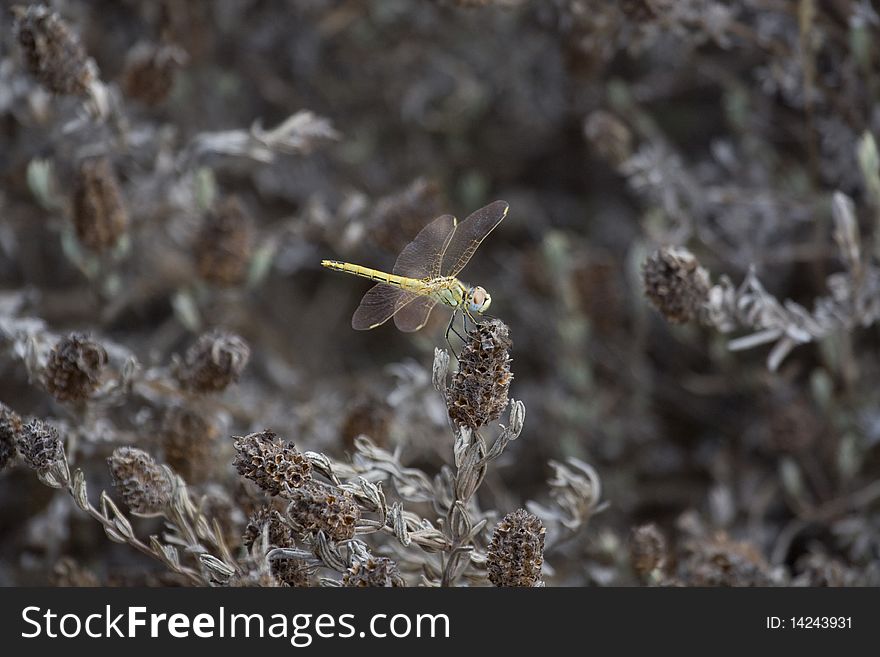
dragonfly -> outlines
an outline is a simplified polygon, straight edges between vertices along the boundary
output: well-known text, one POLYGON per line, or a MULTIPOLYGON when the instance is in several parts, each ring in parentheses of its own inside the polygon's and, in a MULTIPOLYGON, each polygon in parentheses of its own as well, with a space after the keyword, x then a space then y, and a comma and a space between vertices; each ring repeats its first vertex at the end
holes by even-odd
POLYGON ((475 314, 484 314, 491 305, 491 295, 482 286, 471 286, 457 278, 484 239, 498 226, 508 213, 509 203, 498 200, 476 211, 459 223, 453 215, 443 215, 434 219, 402 250, 390 274, 380 270, 340 261, 322 260, 321 266, 368 279, 378 283, 367 291, 352 317, 351 326, 357 330, 368 330, 380 326, 393 317, 397 329, 406 332, 414 332, 425 326, 434 307, 439 303, 453 308, 453 314, 447 329, 447 337, 459 312, 476 323, 475 314))

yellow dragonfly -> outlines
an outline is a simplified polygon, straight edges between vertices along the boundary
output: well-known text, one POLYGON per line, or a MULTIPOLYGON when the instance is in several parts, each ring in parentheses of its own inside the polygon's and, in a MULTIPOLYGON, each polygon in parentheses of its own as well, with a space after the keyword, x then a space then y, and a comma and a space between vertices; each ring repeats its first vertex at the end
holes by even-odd
POLYGON ((460 223, 451 215, 440 216, 427 225, 401 252, 391 274, 354 264, 324 259, 321 266, 376 281, 377 285, 367 291, 352 318, 352 327, 357 330, 369 330, 381 325, 393 317, 397 328, 406 332, 418 331, 427 323, 430 313, 438 302, 454 308, 450 328, 459 310, 473 320, 473 313, 482 314, 490 307, 491 297, 483 287, 469 285, 456 278, 471 258, 484 239, 507 215, 509 207, 505 201, 495 201, 473 213, 460 223))

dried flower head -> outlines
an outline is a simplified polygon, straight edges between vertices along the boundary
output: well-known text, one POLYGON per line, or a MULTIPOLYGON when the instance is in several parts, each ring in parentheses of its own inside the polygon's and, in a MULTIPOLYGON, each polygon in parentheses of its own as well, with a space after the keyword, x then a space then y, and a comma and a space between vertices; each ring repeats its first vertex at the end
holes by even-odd
POLYGON ((56 344, 50 353, 44 374, 46 389, 59 401, 81 401, 89 398, 99 385, 102 373, 108 361, 107 352, 101 345, 83 333, 71 333, 56 344))
POLYGON ((168 469, 160 465, 145 451, 131 447, 118 447, 108 459, 108 463, 114 486, 127 506, 134 512, 148 514, 158 512, 170 503, 172 495, 172 478, 168 469))
POLYGON ((634 528, 630 538, 630 560, 633 568, 639 576, 644 577, 664 568, 667 560, 667 546, 665 538, 656 525, 652 523, 634 528))
POLYGON ((77 36, 57 14, 44 5, 32 5, 28 7, 14 7, 16 37, 21 47, 27 69, 46 89, 56 94, 87 95, 91 84, 97 79, 97 70, 93 60, 88 57, 77 36))
POLYGON ((584 123, 584 135, 597 154, 614 166, 619 166, 631 156, 633 151, 633 136, 628 126, 611 113, 601 110, 596 110, 589 115, 584 123))
POLYGON ((282 441, 273 431, 266 430, 237 438, 233 444, 237 452, 233 463, 240 475, 253 481, 272 496, 286 493, 291 489, 300 488, 311 479, 311 464, 296 448, 293 444, 282 441))
POLYGON ((231 196, 217 202, 207 214, 195 245, 195 256, 199 275, 204 280, 220 286, 231 286, 241 283, 246 277, 252 256, 253 244, 252 221, 237 197, 231 196))
POLYGON ((57 428, 39 419, 35 418, 23 425, 17 436, 16 445, 19 453, 27 466, 36 471, 43 472, 48 470, 64 457, 63 445, 57 428))
POLYGON ((162 422, 161 438, 165 462, 184 478, 189 484, 200 483, 209 479, 214 466, 215 442, 218 435, 218 430, 208 417, 193 409, 181 406, 173 406, 167 410, 162 422))
POLYGON ((132 49, 126 58, 122 86, 127 97, 136 99, 148 105, 156 105, 163 102, 169 95, 173 87, 176 70, 185 62, 185 53, 177 47, 167 45, 141 44, 132 49))
POLYGON ((347 587, 404 587, 405 583, 394 561, 386 557, 371 557, 365 560, 356 560, 343 576, 343 585, 347 587))
POLYGON ((268 541, 263 547, 267 549, 276 547, 285 548, 292 547, 295 543, 292 527, 283 519, 280 512, 267 505, 263 505, 254 512, 249 519, 242 540, 244 547, 250 552, 255 542, 263 535, 264 529, 268 533, 268 541))
POLYGON ((23 428, 23 424, 20 416, 0 401, 0 472, 15 459, 17 439, 23 428))
POLYGON ((128 225, 128 212, 121 188, 110 160, 106 156, 84 159, 79 165, 73 198, 73 221, 78 240, 86 247, 96 252, 101 252, 113 247, 125 233, 128 225))
POLYGON ((510 368, 509 350, 512 346, 508 328, 501 320, 493 319, 480 324, 468 333, 469 338, 462 350, 457 370, 448 389, 447 405, 450 418, 459 425, 476 429, 498 418, 507 405, 509 388, 513 375, 510 368))
MULTIPOLYGON (((278 511, 267 506, 263 506, 251 515, 242 540, 246 549, 250 551, 256 541, 266 533, 267 541, 262 547, 267 551, 271 548, 291 548, 295 546, 295 541, 292 528, 278 511)), ((270 561, 272 574, 281 582, 291 587, 307 587, 310 583, 310 573, 305 563, 301 559, 285 558, 274 558, 270 561)))
POLYGON ((643 264, 643 278, 645 294, 656 308, 669 322, 678 324, 687 322, 697 317, 708 298, 710 283, 708 273, 699 263, 695 256, 683 247, 664 247, 655 251, 643 264))
POLYGON ((360 518, 360 511, 351 493, 341 489, 316 483, 311 483, 293 491, 288 509, 288 516, 300 532, 307 534, 314 534, 322 530, 330 539, 337 541, 347 540, 354 536, 356 525, 360 518))
POLYGON ((769 566, 759 551, 750 543, 732 540, 725 532, 719 532, 711 536, 694 538, 686 543, 683 550, 684 558, 679 562, 678 577, 686 586, 709 586, 734 587, 767 586, 772 584, 769 566))
POLYGON ((545 527, 539 518, 522 508, 506 515, 496 526, 488 550, 488 578, 497 587, 532 587, 540 580, 543 558, 545 527))
POLYGON ((198 392, 214 392, 222 390, 238 379, 249 361, 250 349, 245 341, 237 335, 221 330, 216 330, 202 335, 187 351, 183 363, 179 363, 175 373, 179 381, 184 388, 198 392))

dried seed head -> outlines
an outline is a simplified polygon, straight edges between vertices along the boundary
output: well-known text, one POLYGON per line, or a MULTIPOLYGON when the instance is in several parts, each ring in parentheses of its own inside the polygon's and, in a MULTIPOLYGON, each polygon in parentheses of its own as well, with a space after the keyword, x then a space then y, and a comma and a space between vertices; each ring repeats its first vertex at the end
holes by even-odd
POLYGON ((218 430, 206 416, 192 409, 180 406, 173 406, 167 410, 162 422, 161 437, 165 461, 190 484, 200 483, 209 479, 215 463, 215 441, 218 435, 218 430))
POLYGON ((199 275, 204 280, 220 286, 232 286, 241 283, 246 277, 252 256, 253 240, 252 222, 238 198, 233 195, 216 203, 206 216, 195 246, 195 255, 199 275))
POLYGON ((602 110, 598 110, 591 113, 584 123, 584 135, 597 154, 614 166, 619 166, 631 156, 633 151, 633 136, 628 126, 611 113, 602 110))
POLYGON ((347 587, 404 587, 405 583, 394 561, 386 557, 371 557, 363 561, 355 561, 343 576, 343 585, 347 587))
POLYGON ((287 494, 290 489, 300 488, 311 479, 311 464, 296 448, 293 444, 284 442, 272 431, 266 430, 235 439, 234 446, 237 452, 233 463, 240 475, 253 481, 271 495, 287 494))
POLYGON ((656 570, 664 568, 667 558, 667 547, 665 538, 656 525, 652 523, 636 527, 633 531, 630 538, 630 560, 633 568, 639 576, 646 577, 656 570))
POLYGON ((55 427, 39 419, 35 418, 23 425, 17 436, 16 445, 19 453, 28 467, 39 472, 43 472, 48 470, 63 458, 63 446, 59 432, 55 427))
POLYGON ((507 326, 499 320, 493 319, 484 322, 468 333, 469 338, 462 350, 457 370, 453 377, 447 393, 447 405, 450 418, 459 425, 476 429, 498 418, 507 405, 509 388, 513 375, 510 368, 511 359, 509 353, 512 343, 507 326))
POLYGON ((23 424, 20 416, 0 401, 0 473, 8 465, 12 462, 15 457, 17 440, 22 430, 23 424))
POLYGON ((87 158, 81 162, 78 170, 73 199, 73 215, 74 227, 79 241, 86 247, 96 252, 101 252, 113 247, 125 233, 128 225, 128 212, 122 192, 114 170, 108 158, 104 157, 87 158))
MULTIPOLYGON (((250 518, 242 540, 246 549, 250 551, 256 541, 262 537, 265 529, 268 535, 268 542, 262 547, 267 551, 271 548, 291 548, 295 546, 293 530, 277 510, 264 506, 256 511, 250 518)), ((296 587, 308 587, 310 582, 310 573, 304 562, 298 559, 273 558, 270 562, 272 572, 279 581, 289 586, 296 587)))
POLYGON ((170 503, 172 495, 172 481, 167 469, 161 466, 145 451, 131 447, 118 447, 108 459, 108 463, 114 486, 127 506, 134 512, 147 514, 160 511, 170 503))
POLYGON ((49 356, 45 371, 45 384, 48 391, 59 401, 82 401, 88 399, 99 385, 102 373, 108 361, 107 352, 101 345, 82 333, 72 333, 58 341, 49 356))
POLYGON ((96 66, 88 56, 81 44, 78 37, 58 15, 43 5, 33 5, 26 8, 20 7, 12 8, 16 18, 15 28, 16 37, 21 47, 27 69, 48 90, 54 93, 86 96, 90 86, 98 77, 96 66))
POLYGON ((543 558, 545 527, 539 518, 522 508, 506 515, 496 526, 488 550, 488 578, 497 587, 532 587, 540 580, 543 558))
POLYGON ((290 587, 305 588, 311 586, 311 572, 305 562, 300 559, 278 557, 274 557, 271 561, 271 570, 274 576, 283 584, 290 587))
POLYGON ((220 330, 216 330, 202 335, 187 351, 183 363, 177 365, 176 376, 184 388, 198 392, 214 392, 223 390, 233 382, 237 381, 248 362, 250 355, 250 349, 245 341, 237 335, 220 330))
POLYGON ((299 531, 306 534, 314 534, 322 530, 331 540, 340 541, 353 538, 356 525, 360 518, 360 511, 351 492, 333 487, 311 483, 292 492, 288 515, 299 531))
POLYGON ((280 512, 268 506, 264 505, 256 510, 249 519, 242 540, 244 546, 249 552, 257 540, 262 536, 264 529, 268 531, 268 543, 264 544, 264 549, 275 548, 288 548, 294 546, 295 542, 292 528, 284 520, 280 512))
POLYGON ((709 537, 698 537, 687 542, 683 548, 684 556, 679 564, 678 575, 681 581, 687 586, 744 587, 755 586, 767 586, 772 584, 769 566, 763 557, 753 544, 731 540, 725 532, 719 532, 709 537))
POLYGON ((165 100, 173 88, 176 72, 185 59, 185 54, 178 48, 166 45, 141 44, 130 51, 126 59, 122 85, 125 95, 149 105, 157 105, 165 100))
POLYGON ((700 265, 695 256, 683 247, 664 247, 655 251, 643 264, 643 278, 645 294, 656 308, 669 322, 678 324, 685 323, 697 317, 708 297, 710 282, 708 274, 700 265))

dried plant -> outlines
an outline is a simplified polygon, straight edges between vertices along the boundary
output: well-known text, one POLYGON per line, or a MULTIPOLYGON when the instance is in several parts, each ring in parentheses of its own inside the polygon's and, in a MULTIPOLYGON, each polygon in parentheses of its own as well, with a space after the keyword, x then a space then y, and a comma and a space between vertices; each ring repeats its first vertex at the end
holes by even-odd
POLYGON ((46 389, 59 401, 81 401, 87 399, 101 383, 102 372, 107 363, 108 356, 103 347, 84 334, 72 333, 57 343, 50 354, 45 370, 46 389))
POLYGON ((0 497, 22 501, 0 510, 0 584, 256 586, 875 586, 880 584, 880 516, 877 328, 880 290, 879 13, 869 0, 780 2, 732 1, 447 0, 388 7, 387 1, 282 3, 114 3, 66 2, 13 7, 0 34, 0 139, 4 164, 0 200, 0 497), (448 331, 438 311, 418 333, 353 334, 346 313, 361 292, 356 283, 320 276, 321 258, 373 263, 391 272, 394 257, 432 218, 508 198, 511 213, 468 265, 468 274, 492 291, 494 317, 455 319, 448 331), (108 551, 103 536, 130 549, 108 551))
POLYGON ((114 247, 125 234, 129 222, 128 213, 117 178, 108 159, 104 157, 85 159, 80 165, 73 200, 73 220, 78 239, 86 247, 98 252, 114 247))
POLYGON ((508 586, 525 587, 533 586, 540 580, 543 557, 545 528, 537 517, 522 508, 505 516, 495 527, 487 555, 488 577, 493 584, 500 587, 508 586))

